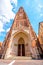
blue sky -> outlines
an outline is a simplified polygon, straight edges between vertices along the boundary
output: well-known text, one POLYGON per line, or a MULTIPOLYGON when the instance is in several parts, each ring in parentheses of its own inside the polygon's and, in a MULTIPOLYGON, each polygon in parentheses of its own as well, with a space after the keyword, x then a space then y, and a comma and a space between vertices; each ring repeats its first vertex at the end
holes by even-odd
POLYGON ((42 22, 43 20, 43 0, 0 0, 0 40, 2 43, 4 39, 6 35, 6 34, 9 30, 13 22, 13 20, 18 10, 21 6, 23 7, 28 17, 33 28, 37 35, 38 33, 38 28, 39 22, 42 22))

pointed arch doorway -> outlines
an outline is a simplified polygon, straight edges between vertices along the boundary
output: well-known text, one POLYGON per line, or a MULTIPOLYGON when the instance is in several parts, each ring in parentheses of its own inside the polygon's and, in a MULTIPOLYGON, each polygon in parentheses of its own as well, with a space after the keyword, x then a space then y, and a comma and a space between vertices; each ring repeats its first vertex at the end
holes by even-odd
POLYGON ((25 56, 25 42, 23 38, 20 38, 18 41, 18 56, 25 56))

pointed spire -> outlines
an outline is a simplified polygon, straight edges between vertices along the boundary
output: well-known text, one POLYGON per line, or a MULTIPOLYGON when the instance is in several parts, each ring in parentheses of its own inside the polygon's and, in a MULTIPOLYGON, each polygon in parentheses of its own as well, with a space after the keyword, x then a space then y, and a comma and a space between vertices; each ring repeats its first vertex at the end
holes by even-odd
POLYGON ((29 27, 30 22, 29 21, 27 16, 23 8, 24 7, 20 7, 15 17, 13 24, 13 30, 15 27, 19 27, 19 25, 29 27))

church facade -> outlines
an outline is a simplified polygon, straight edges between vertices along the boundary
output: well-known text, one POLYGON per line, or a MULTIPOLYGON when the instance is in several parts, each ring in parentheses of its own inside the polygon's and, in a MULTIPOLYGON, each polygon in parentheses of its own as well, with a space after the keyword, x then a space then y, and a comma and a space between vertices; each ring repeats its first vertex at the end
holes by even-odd
POLYGON ((13 58, 14 60, 14 57, 29 57, 37 59, 39 58, 40 60, 41 56, 40 56, 42 53, 42 48, 41 50, 40 44, 36 35, 36 34, 33 29, 27 16, 23 8, 21 6, 15 17, 12 25, 9 32, 7 34, 3 43, 2 47, 3 51, 2 56, 3 59, 12 59, 13 58))

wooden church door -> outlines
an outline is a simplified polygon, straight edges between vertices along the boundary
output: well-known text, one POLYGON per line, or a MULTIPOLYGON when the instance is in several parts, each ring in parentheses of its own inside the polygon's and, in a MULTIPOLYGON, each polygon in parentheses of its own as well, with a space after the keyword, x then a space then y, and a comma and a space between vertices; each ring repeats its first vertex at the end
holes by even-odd
POLYGON ((25 56, 25 46, 24 39, 22 38, 20 38, 18 42, 19 42, 18 45, 18 56, 25 56))

